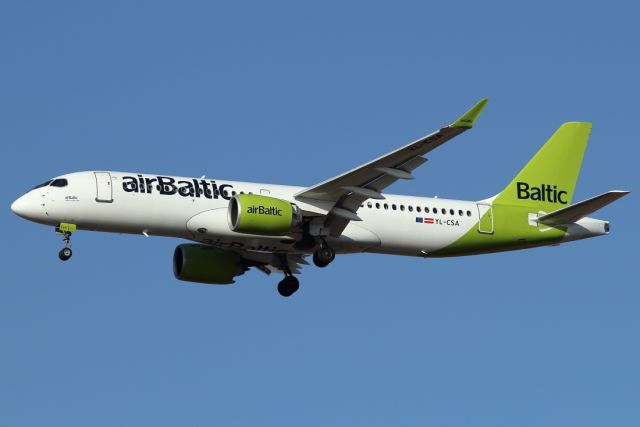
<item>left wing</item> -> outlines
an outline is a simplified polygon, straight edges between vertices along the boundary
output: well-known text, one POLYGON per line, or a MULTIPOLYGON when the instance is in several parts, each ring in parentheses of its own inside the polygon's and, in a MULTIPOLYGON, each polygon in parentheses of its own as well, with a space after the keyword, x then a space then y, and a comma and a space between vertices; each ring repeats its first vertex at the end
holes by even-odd
POLYGON ((299 192, 294 196, 297 200, 304 201, 312 204, 313 200, 330 201, 334 202, 333 208, 329 212, 325 220, 324 228, 329 230, 331 236, 338 237, 350 221, 361 221, 356 212, 361 204, 368 199, 385 199, 380 192, 399 179, 413 179, 411 172, 428 160, 422 156, 456 136, 471 128, 489 99, 483 99, 452 124, 444 127, 433 133, 350 171, 299 192))
POLYGON ((292 253, 274 252, 260 252, 240 250, 235 252, 243 259, 243 264, 247 267, 254 267, 266 274, 270 274, 273 272, 279 272, 296 274, 300 274, 302 266, 310 264, 305 260, 305 255, 292 253))

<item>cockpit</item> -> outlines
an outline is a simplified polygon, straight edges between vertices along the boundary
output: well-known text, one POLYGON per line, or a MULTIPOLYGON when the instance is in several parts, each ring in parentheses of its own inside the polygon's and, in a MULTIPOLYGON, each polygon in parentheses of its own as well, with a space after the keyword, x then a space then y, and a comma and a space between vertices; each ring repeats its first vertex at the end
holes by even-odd
POLYGON ((48 186, 57 187, 64 187, 68 185, 68 183, 67 179, 63 178, 57 178, 59 179, 55 179, 49 180, 45 182, 34 187, 32 190, 48 186))

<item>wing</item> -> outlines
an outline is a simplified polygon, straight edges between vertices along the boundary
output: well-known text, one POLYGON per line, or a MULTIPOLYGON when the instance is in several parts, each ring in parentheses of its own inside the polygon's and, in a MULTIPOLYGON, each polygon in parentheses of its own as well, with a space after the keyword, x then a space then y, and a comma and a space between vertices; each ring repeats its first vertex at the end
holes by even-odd
POLYGON ((247 267, 254 267, 267 274, 274 272, 289 272, 293 274, 299 274, 303 265, 308 265, 304 255, 292 253, 271 252, 237 251, 243 261, 243 264, 247 267))
POLYGON ((368 199, 384 199, 381 191, 400 179, 413 179, 411 172, 428 160, 423 155, 438 147, 452 138, 471 128, 489 99, 483 99, 452 124, 385 155, 352 170, 299 192, 294 197, 298 200, 313 204, 313 200, 328 201, 334 202, 333 207, 326 217, 323 228, 327 229, 330 236, 338 237, 350 221, 360 221, 356 213, 361 204, 368 199))

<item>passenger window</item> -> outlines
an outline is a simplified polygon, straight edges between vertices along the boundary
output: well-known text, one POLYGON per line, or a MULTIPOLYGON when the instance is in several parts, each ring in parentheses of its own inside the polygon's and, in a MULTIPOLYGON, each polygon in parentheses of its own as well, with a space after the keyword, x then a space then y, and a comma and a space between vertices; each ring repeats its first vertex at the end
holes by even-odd
POLYGON ((416 209, 416 210, 418 213, 421 212, 421 207, 417 206, 416 209))
POLYGON ((451 216, 455 215, 455 213, 454 209, 450 209, 449 211, 450 215, 453 215, 451 216))
POLYGON ((388 205, 386 202, 384 205, 384 209, 387 210, 388 209, 388 205))
POLYGON ((429 213, 429 208, 427 207, 425 207, 424 210, 425 213, 429 213))
POLYGON ((396 204, 392 204, 392 210, 396 210, 397 208, 396 204))
POLYGON ((461 210, 458 211, 459 216, 463 216, 463 211, 461 210))
POLYGON ((413 208, 410 204, 408 207, 409 212, 412 212, 413 210, 413 208))
POLYGON ((466 212, 468 217, 471 217, 472 213, 471 215, 471 211, 467 210, 467 212, 466 212))
POLYGON ((367 205, 368 208, 372 208, 372 206, 373 206, 371 202, 368 202, 367 205))
POLYGON ((380 209, 380 203, 376 203, 376 205, 375 203, 376 209, 380 209))
POLYGON ((436 214, 438 213, 437 207, 436 209, 434 206, 433 211, 433 213, 436 214))
POLYGON ((404 205, 400 205, 400 210, 403 211, 405 210, 405 206, 404 205))

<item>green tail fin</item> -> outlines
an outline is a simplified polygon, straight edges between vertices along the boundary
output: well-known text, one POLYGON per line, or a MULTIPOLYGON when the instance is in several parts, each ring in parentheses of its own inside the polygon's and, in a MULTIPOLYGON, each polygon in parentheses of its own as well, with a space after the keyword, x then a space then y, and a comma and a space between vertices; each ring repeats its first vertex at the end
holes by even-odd
POLYGON ((583 156, 591 129, 591 123, 579 122, 569 122, 562 125, 501 193, 497 197, 493 203, 523 206, 527 206, 546 212, 551 212, 569 205, 572 200, 575 186, 582 162, 583 156))

